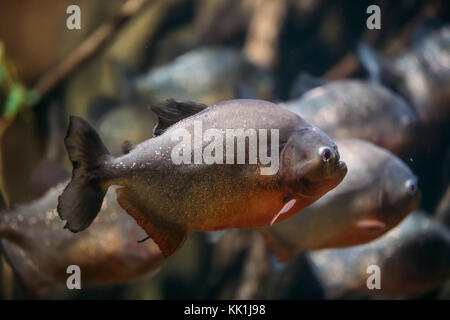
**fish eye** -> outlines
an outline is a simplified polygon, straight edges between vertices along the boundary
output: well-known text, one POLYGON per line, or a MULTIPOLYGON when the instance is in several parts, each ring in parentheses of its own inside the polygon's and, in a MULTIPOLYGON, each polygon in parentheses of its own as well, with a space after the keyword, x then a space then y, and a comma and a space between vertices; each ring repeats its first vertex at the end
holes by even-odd
POLYGON ((322 161, 327 162, 329 162, 331 159, 333 155, 333 153, 329 148, 325 147, 324 147, 319 150, 319 151, 322 161))
POLYGON ((408 193, 408 194, 412 195, 416 193, 418 190, 418 183, 416 178, 411 178, 413 179, 408 179, 405 183, 406 189, 408 193))

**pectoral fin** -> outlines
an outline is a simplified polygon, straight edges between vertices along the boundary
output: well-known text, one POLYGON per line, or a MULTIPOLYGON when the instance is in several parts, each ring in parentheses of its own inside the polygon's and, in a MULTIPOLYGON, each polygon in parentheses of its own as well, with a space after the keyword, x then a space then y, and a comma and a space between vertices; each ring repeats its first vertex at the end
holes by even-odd
POLYGON ((384 229, 386 226, 387 225, 383 222, 379 220, 372 218, 365 218, 367 219, 362 219, 357 222, 358 227, 362 228, 373 229, 384 229))
POLYGON ((175 253, 179 249, 180 249, 189 234, 189 230, 181 225, 165 221, 153 214, 144 214, 142 209, 132 201, 128 200, 133 198, 127 193, 125 187, 116 189, 118 204, 125 210, 136 220, 139 226, 143 228, 151 239, 157 243, 164 256, 168 257, 175 253))
POLYGON ((296 199, 292 199, 286 203, 285 204, 281 210, 274 216, 270 223, 270 226, 272 226, 274 222, 278 219, 279 216, 286 213, 295 205, 296 201, 296 199))

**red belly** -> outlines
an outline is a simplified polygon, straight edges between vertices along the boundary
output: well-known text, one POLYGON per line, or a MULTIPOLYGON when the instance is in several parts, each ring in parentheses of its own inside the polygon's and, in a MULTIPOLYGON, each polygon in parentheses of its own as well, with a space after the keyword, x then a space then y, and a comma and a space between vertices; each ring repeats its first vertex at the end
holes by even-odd
MULTIPOLYGON (((285 204, 282 200, 284 196, 280 191, 267 191, 256 194, 248 199, 239 199, 227 208, 223 207, 217 209, 216 213, 211 213, 210 219, 207 219, 198 223, 194 227, 195 230, 208 231, 220 230, 230 228, 239 228, 243 229, 252 228, 257 228, 269 225, 274 216, 283 208, 285 204)), ((313 202, 316 199, 306 199, 298 198, 295 204, 290 210, 279 217, 276 222, 280 222, 288 218, 313 202)))

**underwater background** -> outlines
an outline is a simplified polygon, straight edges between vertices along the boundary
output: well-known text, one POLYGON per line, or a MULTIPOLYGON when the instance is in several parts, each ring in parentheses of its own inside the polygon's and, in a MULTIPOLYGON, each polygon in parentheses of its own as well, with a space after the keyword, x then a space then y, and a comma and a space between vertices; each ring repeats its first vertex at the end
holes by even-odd
MULTIPOLYGON (((387 299, 450 299, 450 28, 450 2, 443 0, 356 1, 298 0, 94 0, 1 0, 0 8, 0 218, 0 236, 3 242, 0 288, 0 299, 387 299), (333 138, 363 138, 391 151, 418 177, 421 200, 417 210, 395 229, 355 251, 303 251, 283 265, 278 262, 258 230, 231 230, 218 239, 204 232, 193 232, 178 253, 163 262, 153 243, 147 242, 148 252, 127 249, 146 236, 131 222, 120 217, 127 214, 108 196, 102 210, 113 212, 110 221, 100 222, 92 234, 80 233, 80 241, 65 236, 55 211, 58 192, 48 191, 70 178, 71 165, 63 143, 70 115, 80 116, 91 123, 113 155, 121 154, 123 141, 140 142, 152 137, 158 117, 147 107, 170 98, 194 101, 208 105, 235 98, 259 98, 295 108, 295 99, 306 98, 309 90, 347 79, 376 82, 403 100, 376 100, 382 94, 359 98, 360 89, 343 90, 341 95, 356 105, 377 104, 370 124, 362 114, 348 118, 350 124, 331 128, 340 112, 326 109, 338 101, 337 96, 317 101, 318 107, 300 114, 324 130, 333 138), (371 258, 377 263, 386 261, 385 272, 392 275, 392 286, 379 292, 362 289, 369 274, 360 271, 371 258), (91 284, 82 284, 82 290, 68 290, 65 283, 68 274, 55 275, 52 266, 69 265, 71 260, 86 263, 91 284), (409 111, 394 116, 394 106, 404 103, 412 107, 419 131, 403 131, 395 119, 407 117, 409 111), (81 10, 81 29, 68 30, 66 8, 75 3, 81 10), (381 10, 381 29, 368 30, 366 9, 375 3, 381 10), (397 256, 385 250, 403 250, 397 256), (314 118, 319 107, 325 115, 314 118), (426 64, 428 73, 419 68, 426 64)), ((353 106, 344 102, 342 108, 353 106)))

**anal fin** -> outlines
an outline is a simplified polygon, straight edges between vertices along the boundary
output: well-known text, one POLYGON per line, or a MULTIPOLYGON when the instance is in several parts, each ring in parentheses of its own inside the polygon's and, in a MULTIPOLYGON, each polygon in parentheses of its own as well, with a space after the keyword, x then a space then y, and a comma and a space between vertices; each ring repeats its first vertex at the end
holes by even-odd
POLYGON ((278 263, 284 263, 293 258, 292 253, 284 246, 277 243, 277 240, 273 234, 263 228, 262 227, 259 231, 260 233, 263 237, 269 250, 276 256, 278 263))
POLYGON ((189 234, 189 230, 181 225, 164 221, 157 216, 152 214, 148 214, 144 215, 142 210, 136 205, 129 201, 130 198, 127 193, 125 188, 116 188, 117 200, 120 206, 130 214, 137 222, 139 226, 143 228, 151 239, 157 243, 164 256, 168 257, 175 253, 179 249, 180 249, 189 234))

